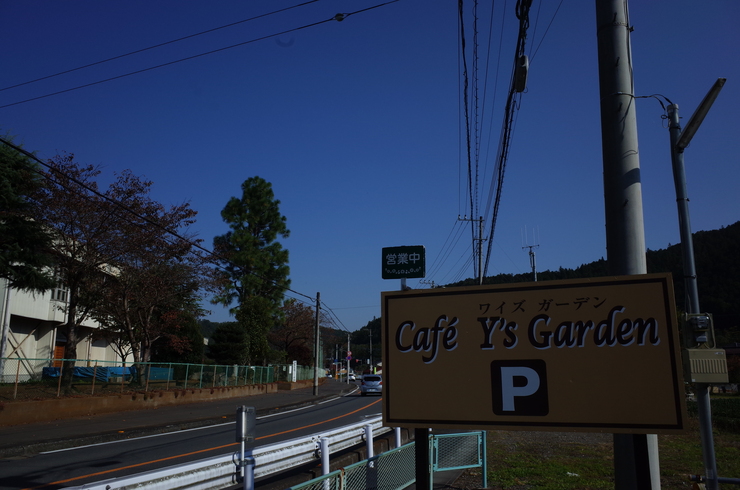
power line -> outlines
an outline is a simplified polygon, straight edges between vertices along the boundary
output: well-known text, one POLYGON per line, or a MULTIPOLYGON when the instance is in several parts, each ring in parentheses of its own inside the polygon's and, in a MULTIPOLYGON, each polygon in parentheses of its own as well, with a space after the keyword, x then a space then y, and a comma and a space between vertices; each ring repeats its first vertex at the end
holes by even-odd
MULTIPOLYGON (((204 247, 190 239, 183 236, 177 232, 169 229, 163 226, 154 220, 138 213, 122 203, 105 195, 93 188, 73 177, 65 174, 38 158, 33 154, 1 137, 0 142, 21 153, 47 168, 54 173, 58 173, 82 188, 104 200, 113 204, 135 217, 151 225, 205 253, 211 257, 230 264, 235 267, 240 267, 226 258, 204 247)), ((276 281, 261 276, 253 272, 249 271, 246 273, 262 280, 279 286, 276 281)), ((310 296, 286 287, 285 290, 308 299, 314 302, 314 298, 310 296)), ((40 171, 37 171, 47 179, 51 179, 50 175, 40 171)), ((87 194, 82 196, 86 198, 90 198, 87 194)), ((54 182, 61 185, 59 182, 54 182)))
POLYGON ((224 51, 256 42, 278 36, 305 29, 333 21, 342 21, 350 16, 400 1, 401 0, 390 0, 390 1, 363 9, 348 13, 338 13, 331 18, 257 38, 206 52, 153 66, 101 80, 58 91, 51 93, 0 106, 0 109, 9 107, 45 98, 93 86, 168 66, 224 51))
POLYGON ((289 10, 317 2, 318 0, 311 0, 306 2, 274 11, 207 30, 175 39, 137 50, 98 61, 70 69, 10 86, 1 88, 0 91, 4 91, 62 75, 119 59, 178 42, 227 28, 289 10))
POLYGON ((536 48, 530 57, 530 62, 533 61, 538 51, 549 31, 549 30, 553 23, 562 5, 564 0, 561 0, 552 17, 545 31, 542 38, 538 44, 536 48))
MULTIPOLYGON (((518 0, 516 6, 516 15, 519 20, 519 30, 509 91, 505 108, 505 113, 494 176, 495 180, 492 184, 493 192, 489 197, 493 197, 494 202, 488 239, 489 241, 483 273, 484 277, 488 269, 495 229, 501 199, 506 163, 507 163, 514 123, 515 113, 522 93, 517 88, 517 68, 520 62, 525 56, 525 49, 527 33, 529 26, 529 10, 531 6, 532 0, 518 0)), ((487 207, 490 208, 490 199, 487 207)))

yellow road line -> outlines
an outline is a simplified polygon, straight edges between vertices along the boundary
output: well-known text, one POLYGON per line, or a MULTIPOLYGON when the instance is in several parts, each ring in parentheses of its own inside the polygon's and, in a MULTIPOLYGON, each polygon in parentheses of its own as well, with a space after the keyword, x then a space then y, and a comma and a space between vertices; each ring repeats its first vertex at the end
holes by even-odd
MULTIPOLYGON (((67 479, 44 484, 39 486, 26 488, 22 490, 34 490, 47 487, 71 482, 77 480, 89 478, 113 473, 124 470, 176 459, 234 446, 240 443, 236 442, 224 445, 159 459, 127 466, 111 469, 67 479)), ((320 422, 276 433, 255 438, 256 440, 260 440, 305 429, 323 424, 346 417, 366 409, 382 400, 382 398, 351 412, 320 422)))

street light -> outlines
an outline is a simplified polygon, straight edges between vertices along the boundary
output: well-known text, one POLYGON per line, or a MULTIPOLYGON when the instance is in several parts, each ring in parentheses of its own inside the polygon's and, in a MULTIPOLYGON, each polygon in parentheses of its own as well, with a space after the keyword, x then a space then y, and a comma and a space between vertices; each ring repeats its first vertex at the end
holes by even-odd
MULTIPOLYGON (((707 94, 682 131, 679 117, 677 104, 670 104, 667 108, 669 123, 671 155, 679 218, 684 276, 684 280, 687 296, 686 314, 687 320, 683 328, 685 341, 684 362, 688 364, 686 371, 692 381, 697 382, 697 401, 699 416, 703 459, 708 489, 714 490, 718 489, 718 479, 711 421, 711 411, 708 382, 721 382, 723 369, 719 362, 724 359, 724 351, 709 348, 707 332, 711 332, 711 317, 700 312, 694 255, 689 214, 683 153, 701 124, 726 81, 726 78, 719 78, 707 94), (712 365, 711 369, 695 369, 695 365, 700 366, 712 365), (692 347, 704 347, 698 349, 692 347)), ((727 382, 726 360, 724 366, 724 381, 727 382)))
POLYGON ((680 131, 680 124, 678 128, 680 132, 680 137, 675 146, 680 153, 687 147, 704 119, 709 110, 719 94, 726 81, 726 78, 718 78, 699 106, 690 118, 683 131, 680 131))

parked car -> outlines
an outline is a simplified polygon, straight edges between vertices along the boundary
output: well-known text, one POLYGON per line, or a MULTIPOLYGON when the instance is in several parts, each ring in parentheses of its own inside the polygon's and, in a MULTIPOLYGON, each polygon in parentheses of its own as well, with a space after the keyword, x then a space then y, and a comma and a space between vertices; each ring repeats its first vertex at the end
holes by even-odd
POLYGON ((361 395, 364 396, 370 393, 375 393, 382 394, 382 376, 375 374, 369 374, 362 377, 360 388, 361 390, 361 395))
POLYGON ((356 377, 354 373, 350 373, 349 376, 349 381, 356 381, 356 377))

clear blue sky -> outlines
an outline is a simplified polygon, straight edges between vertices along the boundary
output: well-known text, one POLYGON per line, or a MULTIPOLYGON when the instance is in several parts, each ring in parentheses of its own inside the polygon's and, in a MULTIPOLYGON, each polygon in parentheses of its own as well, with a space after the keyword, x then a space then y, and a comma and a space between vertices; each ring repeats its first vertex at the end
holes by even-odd
MULTIPOLYGON (((292 289, 313 298, 317 291, 349 331, 380 315, 380 291, 398 289, 399 280, 381 280, 381 248, 402 245, 425 245, 429 281, 441 284, 472 276, 470 231, 456 222, 459 215, 469 215, 466 192, 457 1, 403 0, 357 14, 131 76, 16 105, 7 105, 297 28, 383 3, 379 0, 322 1, 53 78, 0 92, 0 128, 43 159, 61 152, 74 153, 79 163, 101 165, 106 180, 125 168, 154 182, 153 197, 169 205, 188 201, 199 214, 194 229, 210 248, 213 237, 227 231, 219 212, 245 179, 257 175, 271 182, 292 235, 282 243, 290 250, 292 289)), ((527 49, 531 59, 529 84, 518 110, 488 273, 522 273, 530 269, 522 233, 536 231, 538 269, 573 268, 606 256, 594 1, 566 0, 559 2, 533 2, 527 49)), ((740 2, 729 0, 711 2, 657 0, 630 4, 636 95, 662 94, 678 104, 685 122, 718 77, 727 77, 725 88, 685 154, 693 231, 715 229, 740 220, 740 143, 737 116, 740 105, 740 2)), ((301 1, 73 1, 0 1, 0 42, 3 47, 0 89, 298 4, 301 1)), ((516 40, 514 1, 497 2, 489 50, 490 1, 479 6, 479 116, 481 193, 488 187, 499 136, 516 40)), ((680 242, 666 124, 658 101, 639 98, 637 108, 647 247, 656 250, 680 242)), ((472 47, 472 2, 465 1, 467 46, 472 47)), ((226 311, 213 306, 212 321, 228 320, 226 311)), ((409 287, 429 287, 410 279, 409 287)))

